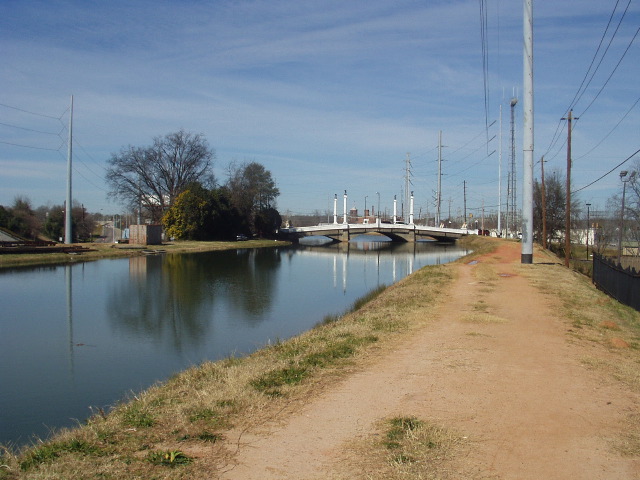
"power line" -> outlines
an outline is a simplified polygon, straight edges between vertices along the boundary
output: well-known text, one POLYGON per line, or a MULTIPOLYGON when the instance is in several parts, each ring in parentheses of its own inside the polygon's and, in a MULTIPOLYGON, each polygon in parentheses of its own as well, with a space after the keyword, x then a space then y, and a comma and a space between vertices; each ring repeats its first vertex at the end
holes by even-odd
MULTIPOLYGON (((625 10, 622 14, 615 31, 614 31, 607 47, 601 56, 597 66, 589 77, 590 72, 601 48, 614 16, 619 4, 619 0, 617 0, 600 40, 599 44, 592 58, 591 63, 584 76, 582 81, 569 106, 566 110, 567 112, 573 108, 575 104, 579 101, 590 84, 603 61, 617 33, 629 7, 631 0, 629 1, 625 10), (588 76, 589 78, 586 87, 585 84, 588 76)), ((543 156, 548 157, 550 152, 555 146, 561 137, 560 136, 562 121, 559 120, 551 140, 543 156)), ((555 154, 551 156, 551 159, 555 158, 564 147, 564 142, 555 154)), ((580 116, 582 116, 595 100, 593 100, 580 116)), ((629 48, 630 44, 618 63, 619 64, 629 48)), ((604 85, 596 96, 596 99, 604 88, 604 85)), ((613 71, 605 84, 606 85, 613 74, 613 71)))
POLYGON ((585 186, 573 191, 572 193, 576 193, 581 191, 591 186, 604 178, 618 168, 623 165, 639 153, 640 153, 640 149, 638 149, 638 150, 628 157, 623 161, 614 167, 606 173, 597 179, 585 186))
POLYGON ((20 144, 9 142, 4 141, 0 141, 0 143, 8 145, 26 148, 41 150, 50 151, 58 151, 58 153, 64 144, 61 144, 57 149, 41 147, 32 146, 20 144))
POLYGON ((620 0, 617 0, 605 29, 602 35, 598 46, 593 56, 591 63, 584 76, 580 86, 577 91, 570 105, 569 109, 574 108, 575 104, 580 100, 586 91, 602 63, 619 29, 623 19, 629 7, 631 0, 628 3, 608 44, 597 65, 589 79, 586 86, 584 85, 601 48, 612 21, 618 6, 620 0))
POLYGON ((37 116, 54 119, 59 120, 63 117, 67 110, 65 110, 61 116, 57 117, 51 115, 34 112, 29 111, 18 107, 16 107, 2 103, 0 103, 0 107, 1 106, 26 113, 37 116))
POLYGON ((622 117, 610 131, 592 148, 584 154, 574 160, 578 160, 588 155, 601 145, 620 125, 626 118, 630 113, 638 104, 640 101, 640 97, 638 97, 631 107, 630 107, 622 117))
POLYGON ((611 73, 596 95, 595 96, 582 113, 582 116, 589 109, 599 96, 607 85, 615 73, 622 62, 622 61, 628 52, 630 48, 640 32, 640 26, 636 31, 633 37, 625 50, 611 73))
POLYGON ((485 124, 485 129, 487 140, 487 149, 488 151, 489 121, 489 66, 488 49, 487 22, 486 0, 479 0, 480 12, 481 39, 482 49, 483 84, 484 88, 484 102, 485 124))
POLYGON ((23 127, 15 125, 2 122, 0 122, 0 126, 1 125, 22 130, 31 132, 44 134, 56 136, 60 136, 60 134, 64 131, 64 127, 58 132, 50 132, 23 127))

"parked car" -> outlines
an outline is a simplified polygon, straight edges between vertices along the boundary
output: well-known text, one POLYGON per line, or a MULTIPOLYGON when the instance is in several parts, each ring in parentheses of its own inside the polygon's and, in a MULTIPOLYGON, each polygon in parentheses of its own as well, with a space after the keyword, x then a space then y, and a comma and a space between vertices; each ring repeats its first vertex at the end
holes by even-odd
POLYGON ((246 235, 242 234, 236 236, 236 241, 244 241, 248 240, 248 237, 246 235))

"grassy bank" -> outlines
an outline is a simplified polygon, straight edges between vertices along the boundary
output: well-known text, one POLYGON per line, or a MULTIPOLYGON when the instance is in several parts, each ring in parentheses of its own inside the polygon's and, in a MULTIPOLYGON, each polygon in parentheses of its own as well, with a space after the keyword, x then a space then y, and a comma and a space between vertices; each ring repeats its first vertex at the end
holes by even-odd
MULTIPOLYGON (((206 363, 183 372, 163 383, 132 396, 108 413, 100 411, 78 428, 59 432, 53 438, 17 452, 4 449, 0 461, 0 479, 163 478, 213 478, 232 465, 234 455, 244 432, 294 411, 311 397, 335 384, 343 376, 366 364, 368 359, 391 351, 394 345, 431 321, 424 311, 445 300, 447 288, 456 278, 456 265, 438 265, 424 268, 394 285, 374 293, 354 311, 326 319, 314 329, 293 339, 268 346, 250 356, 206 363)), ((610 357, 585 359, 585 366, 604 370, 614 378, 640 391, 639 363, 640 357, 640 314, 618 304, 594 289, 586 278, 553 263, 550 254, 548 265, 521 266, 522 273, 548 294, 562 296, 564 310, 558 314, 567 321, 569 335, 577 341, 588 341, 612 347, 610 357), (625 342, 627 348, 613 348, 615 342, 625 342)), ((412 418, 409 411, 407 416, 394 417, 380 424, 382 441, 360 446, 359 457, 363 464, 381 464, 381 479, 432 478, 431 473, 416 468, 430 468, 427 462, 412 462, 411 458, 448 458, 457 454, 464 445, 463 439, 455 433, 424 419, 412 418)), ((630 417, 628 435, 619 447, 632 455, 640 455, 640 423, 630 417)), ((462 241, 475 252, 460 262, 466 262, 495 248, 501 240, 472 237, 462 241)), ((488 281, 497 274, 489 267, 475 270, 486 277, 477 281, 488 281)))
POLYGON ((166 253, 182 253, 233 249, 242 248, 256 248, 271 247, 279 245, 286 245, 290 243, 270 240, 251 240, 242 242, 222 242, 176 241, 160 245, 148 246, 121 244, 108 244, 98 243, 76 244, 84 249, 79 253, 70 254, 66 253, 48 253, 0 254, 0 268, 8 268, 25 266, 63 264, 97 260, 109 258, 118 258, 145 255, 145 251, 153 251, 160 250, 166 253))

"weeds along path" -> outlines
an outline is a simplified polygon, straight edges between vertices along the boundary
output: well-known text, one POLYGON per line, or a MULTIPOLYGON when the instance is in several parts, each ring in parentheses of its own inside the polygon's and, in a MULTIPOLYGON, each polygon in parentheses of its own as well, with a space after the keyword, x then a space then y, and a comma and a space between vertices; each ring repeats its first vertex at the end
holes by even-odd
MULTIPOLYGON (((520 244, 501 242, 499 249, 468 264, 450 264, 457 277, 445 302, 435 309, 433 322, 327 390, 282 421, 244 433, 231 467, 220 477, 224 479, 384 479, 392 478, 539 479, 640 479, 640 453, 623 454, 617 447, 630 432, 629 422, 640 405, 638 389, 617 381, 604 369, 585 368, 584 358, 596 358, 611 362, 616 358, 607 345, 572 335, 572 323, 566 317, 566 306, 556 294, 543 293, 535 284, 553 279, 559 289, 564 283, 577 281, 568 270, 553 264, 550 256, 537 252, 534 265, 520 265, 520 244), (386 418, 413 418, 438 427, 441 437, 415 444, 411 454, 398 454, 384 446, 386 418)), ((640 438, 640 429, 631 426, 631 434, 640 438)))

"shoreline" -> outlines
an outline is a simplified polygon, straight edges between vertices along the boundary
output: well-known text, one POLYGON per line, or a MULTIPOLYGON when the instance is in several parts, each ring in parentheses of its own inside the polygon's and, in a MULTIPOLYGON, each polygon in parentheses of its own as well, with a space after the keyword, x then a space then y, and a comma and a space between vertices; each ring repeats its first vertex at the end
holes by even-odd
POLYGON ((145 255, 149 251, 168 254, 177 253, 188 253, 245 248, 265 248, 291 245, 290 242, 274 240, 259 239, 239 242, 207 241, 180 241, 168 242, 158 245, 100 244, 102 243, 80 243, 67 246, 71 248, 75 247, 79 251, 70 253, 51 252, 35 253, 0 253, 0 269, 21 267, 25 266, 58 265, 114 258, 124 258, 145 255))

